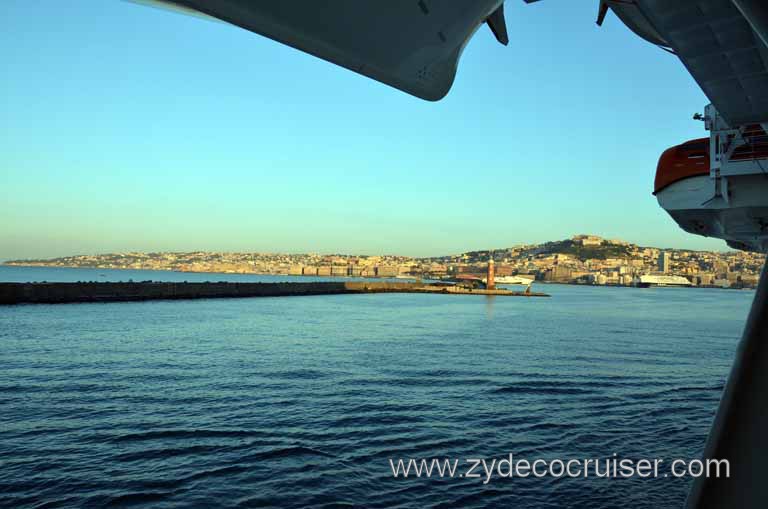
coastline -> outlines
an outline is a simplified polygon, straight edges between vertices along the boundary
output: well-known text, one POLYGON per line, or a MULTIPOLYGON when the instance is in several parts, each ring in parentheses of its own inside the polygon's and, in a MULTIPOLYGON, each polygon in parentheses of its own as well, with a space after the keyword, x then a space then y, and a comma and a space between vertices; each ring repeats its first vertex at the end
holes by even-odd
MULTIPOLYGON (((170 273, 181 275, 208 275, 228 277, 250 277, 289 278, 283 281, 290 281, 298 279, 305 280, 309 282, 330 281, 399 281, 404 282, 421 280, 426 281, 440 281, 426 276, 422 277, 416 276, 364 276, 331 274, 323 275, 299 274, 290 274, 282 272, 248 272, 226 271, 203 271, 164 269, 156 268, 123 268, 92 266, 71 266, 32 264, 0 263, 0 268, 6 267, 24 269, 52 269, 94 271, 111 271, 128 273, 135 272, 170 273)), ((603 284, 586 283, 577 281, 562 281, 542 280, 536 279, 534 285, 564 285, 586 287, 639 288, 639 285, 632 285, 618 284, 610 282, 603 284)), ((685 288, 717 290, 756 290, 749 286, 733 286, 729 287, 713 285, 692 285, 685 288)), ((675 286, 653 286, 650 288, 680 288, 675 286)), ((143 282, 164 282, 165 280, 147 279, 143 282)), ((224 280, 208 279, 204 282, 224 282, 224 280)), ((97 279, 71 281, 76 282, 98 281, 97 279)), ((44 281, 22 281, 32 283, 48 282, 44 281)), ((133 282, 133 278, 126 280, 118 281, 133 282)), ((0 283, 7 282, 0 279, 0 283)))

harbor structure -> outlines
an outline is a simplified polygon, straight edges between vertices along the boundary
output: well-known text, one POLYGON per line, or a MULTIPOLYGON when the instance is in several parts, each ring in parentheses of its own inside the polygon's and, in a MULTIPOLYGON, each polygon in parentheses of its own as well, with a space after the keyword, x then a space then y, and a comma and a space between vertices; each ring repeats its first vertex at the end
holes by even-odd
POLYGON ((489 291, 495 289, 495 270, 493 256, 491 255, 489 260, 487 270, 486 287, 489 291))
POLYGON ((480 295, 538 297, 549 297, 546 293, 520 292, 501 289, 476 288, 442 283, 350 281, 328 282, 293 282, 257 283, 219 282, 183 283, 146 281, 138 282, 20 283, 0 283, 0 305, 73 303, 80 302, 107 302, 223 298, 274 297, 303 297, 316 295, 391 293, 411 293, 457 295, 480 295))

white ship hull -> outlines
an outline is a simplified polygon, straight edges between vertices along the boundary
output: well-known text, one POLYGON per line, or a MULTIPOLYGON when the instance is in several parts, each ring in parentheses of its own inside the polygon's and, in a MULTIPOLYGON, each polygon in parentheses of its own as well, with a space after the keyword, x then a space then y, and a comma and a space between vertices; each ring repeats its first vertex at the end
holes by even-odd
POLYGON ((671 275, 642 275, 636 282, 637 286, 643 287, 658 286, 690 287, 692 285, 690 281, 684 277, 671 275))
MULTIPOLYGON (((518 276, 498 276, 494 278, 495 284, 516 285, 523 285, 527 286, 533 283, 535 279, 518 276)), ((487 284, 487 279, 483 278, 483 282, 487 284)))

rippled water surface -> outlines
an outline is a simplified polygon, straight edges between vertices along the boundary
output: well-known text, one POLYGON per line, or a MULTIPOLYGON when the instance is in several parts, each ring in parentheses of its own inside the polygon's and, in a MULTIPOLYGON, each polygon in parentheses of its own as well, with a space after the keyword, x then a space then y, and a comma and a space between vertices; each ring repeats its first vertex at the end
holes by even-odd
MULTIPOLYGON (((486 457, 565 458, 621 456, 640 458, 692 458, 700 454, 753 293, 721 290, 600 288, 551 285, 538 287, 552 294, 551 299, 395 294, 0 307, 0 507, 106 506, 197 507, 547 507, 632 508, 680 507, 689 481, 673 479, 495 479, 485 486, 480 479, 393 479, 388 459, 404 457, 486 457)), ((51 269, 25 269, 36 279, 73 279, 51 269)), ((18 269, 1 269, 0 279, 23 279, 18 269)), ((74 279, 104 279, 99 270, 74 279)), ((159 279, 155 273, 140 273, 132 279, 159 279)))

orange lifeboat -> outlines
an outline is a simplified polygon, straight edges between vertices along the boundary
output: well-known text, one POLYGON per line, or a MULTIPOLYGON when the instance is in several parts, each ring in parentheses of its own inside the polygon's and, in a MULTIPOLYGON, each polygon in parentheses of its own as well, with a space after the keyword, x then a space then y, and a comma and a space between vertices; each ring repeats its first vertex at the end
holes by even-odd
POLYGON ((731 248, 768 252, 768 137, 767 128, 759 125, 746 125, 737 134, 723 133, 728 158, 721 161, 719 175, 715 178, 710 177, 710 138, 702 138, 688 141, 664 151, 658 162, 653 192, 659 204, 678 224, 683 230, 694 234, 724 239, 731 248))
MULTIPOLYGON (((668 186, 674 183, 687 178, 709 174, 710 164, 710 141, 708 137, 688 141, 664 151, 658 162, 654 186, 654 195, 668 186)), ((763 160, 768 158, 768 135, 762 126, 756 124, 747 126, 741 134, 747 142, 737 147, 730 156, 729 161, 733 162, 763 160)))
POLYGON ((692 140, 668 149, 663 152, 658 162, 654 185, 654 195, 673 183, 687 178, 710 174, 709 137, 692 140))

